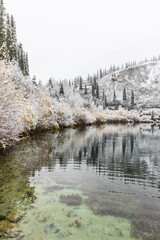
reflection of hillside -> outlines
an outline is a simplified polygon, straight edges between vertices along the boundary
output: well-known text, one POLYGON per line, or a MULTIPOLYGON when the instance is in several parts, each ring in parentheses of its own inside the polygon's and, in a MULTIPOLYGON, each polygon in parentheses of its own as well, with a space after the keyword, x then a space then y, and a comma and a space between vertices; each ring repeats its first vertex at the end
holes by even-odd
POLYGON ((142 125, 134 126, 118 126, 107 125, 100 127, 91 127, 87 128, 86 127, 87 131, 79 129, 80 130, 73 130, 73 129, 62 132, 57 137, 58 142, 57 143, 58 149, 55 144, 55 157, 59 159, 61 167, 67 168, 67 163, 73 160, 79 170, 81 168, 81 164, 86 162, 89 167, 94 167, 97 173, 105 175, 106 174, 112 176, 122 176, 128 178, 143 179, 147 179, 152 181, 153 175, 158 173, 156 167, 159 166, 159 160, 158 155, 160 154, 160 150, 157 144, 157 138, 160 138, 160 131, 158 127, 146 126, 147 125, 141 126, 142 125))

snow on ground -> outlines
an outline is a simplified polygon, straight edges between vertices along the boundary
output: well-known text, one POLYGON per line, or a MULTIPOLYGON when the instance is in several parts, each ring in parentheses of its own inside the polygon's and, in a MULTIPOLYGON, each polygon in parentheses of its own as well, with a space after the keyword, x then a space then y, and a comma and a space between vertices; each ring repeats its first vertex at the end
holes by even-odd
MULTIPOLYGON (((111 122, 135 122, 143 120, 139 113, 140 112, 143 105, 156 108, 160 106, 160 85, 159 81, 160 75, 160 63, 150 63, 137 66, 116 72, 116 79, 112 79, 111 75, 107 75, 98 81, 99 87, 105 90, 108 100, 113 99, 113 90, 117 91, 116 92, 117 99, 121 99, 124 87, 125 85, 127 92, 127 98, 130 99, 130 92, 134 90, 136 103, 139 109, 139 111, 134 109, 130 111, 126 110, 121 107, 117 110, 111 110, 107 109, 103 110, 102 106, 97 106, 92 103, 90 95, 86 98, 77 90, 74 91, 67 83, 63 82, 65 94, 66 95, 52 98, 48 86, 34 85, 29 77, 24 77, 16 64, 11 63, 9 64, 4 61, 0 61, 0 144, 0 149, 4 148, 19 140, 21 136, 26 136, 30 133, 38 130, 57 129, 60 127, 65 127, 89 124, 111 122)), ((54 95, 58 90, 58 86, 55 81, 54 88, 54 95)), ((145 120, 148 121, 150 117, 149 115, 145 120)))

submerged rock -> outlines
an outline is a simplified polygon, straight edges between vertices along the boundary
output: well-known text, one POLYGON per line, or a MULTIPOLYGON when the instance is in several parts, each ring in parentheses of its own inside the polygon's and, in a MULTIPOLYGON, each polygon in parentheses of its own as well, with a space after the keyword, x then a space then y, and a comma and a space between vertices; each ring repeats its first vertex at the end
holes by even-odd
POLYGON ((9 214, 6 219, 10 222, 17 223, 20 219, 21 217, 19 215, 13 214, 9 214))
POLYGON ((4 220, 2 221, 0 221, 0 238, 2 236, 8 231, 15 226, 13 225, 15 224, 8 222, 10 221, 4 220))

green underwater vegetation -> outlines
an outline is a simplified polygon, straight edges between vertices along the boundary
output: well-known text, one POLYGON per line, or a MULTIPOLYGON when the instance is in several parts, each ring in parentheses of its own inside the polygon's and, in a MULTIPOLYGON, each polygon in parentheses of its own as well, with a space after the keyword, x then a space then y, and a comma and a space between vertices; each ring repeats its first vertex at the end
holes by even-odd
POLYGON ((109 126, 97 127, 95 126, 84 129, 70 129, 62 131, 56 134, 49 132, 36 135, 28 138, 12 148, 7 152, 0 156, 0 239, 25 240, 58 240, 62 239, 69 240, 95 239, 114 240, 160 240, 160 198, 159 175, 160 171, 159 158, 160 153, 156 144, 160 137, 158 130, 154 132, 146 131, 145 132, 136 126, 109 126))

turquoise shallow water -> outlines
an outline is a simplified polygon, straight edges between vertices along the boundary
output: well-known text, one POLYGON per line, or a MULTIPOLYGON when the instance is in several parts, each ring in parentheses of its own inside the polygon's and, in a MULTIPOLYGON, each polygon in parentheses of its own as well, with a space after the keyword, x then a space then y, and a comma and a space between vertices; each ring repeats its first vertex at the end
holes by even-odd
POLYGON ((0 156, 0 239, 49 240, 56 240, 63 239, 68 240, 77 239, 84 240, 82 239, 129 240, 133 239, 150 240, 160 240, 160 151, 159 147, 160 135, 159 127, 155 126, 139 125, 137 126, 106 125, 99 127, 88 127, 84 129, 68 129, 55 134, 50 132, 36 135, 23 141, 11 149, 5 154, 0 156))

